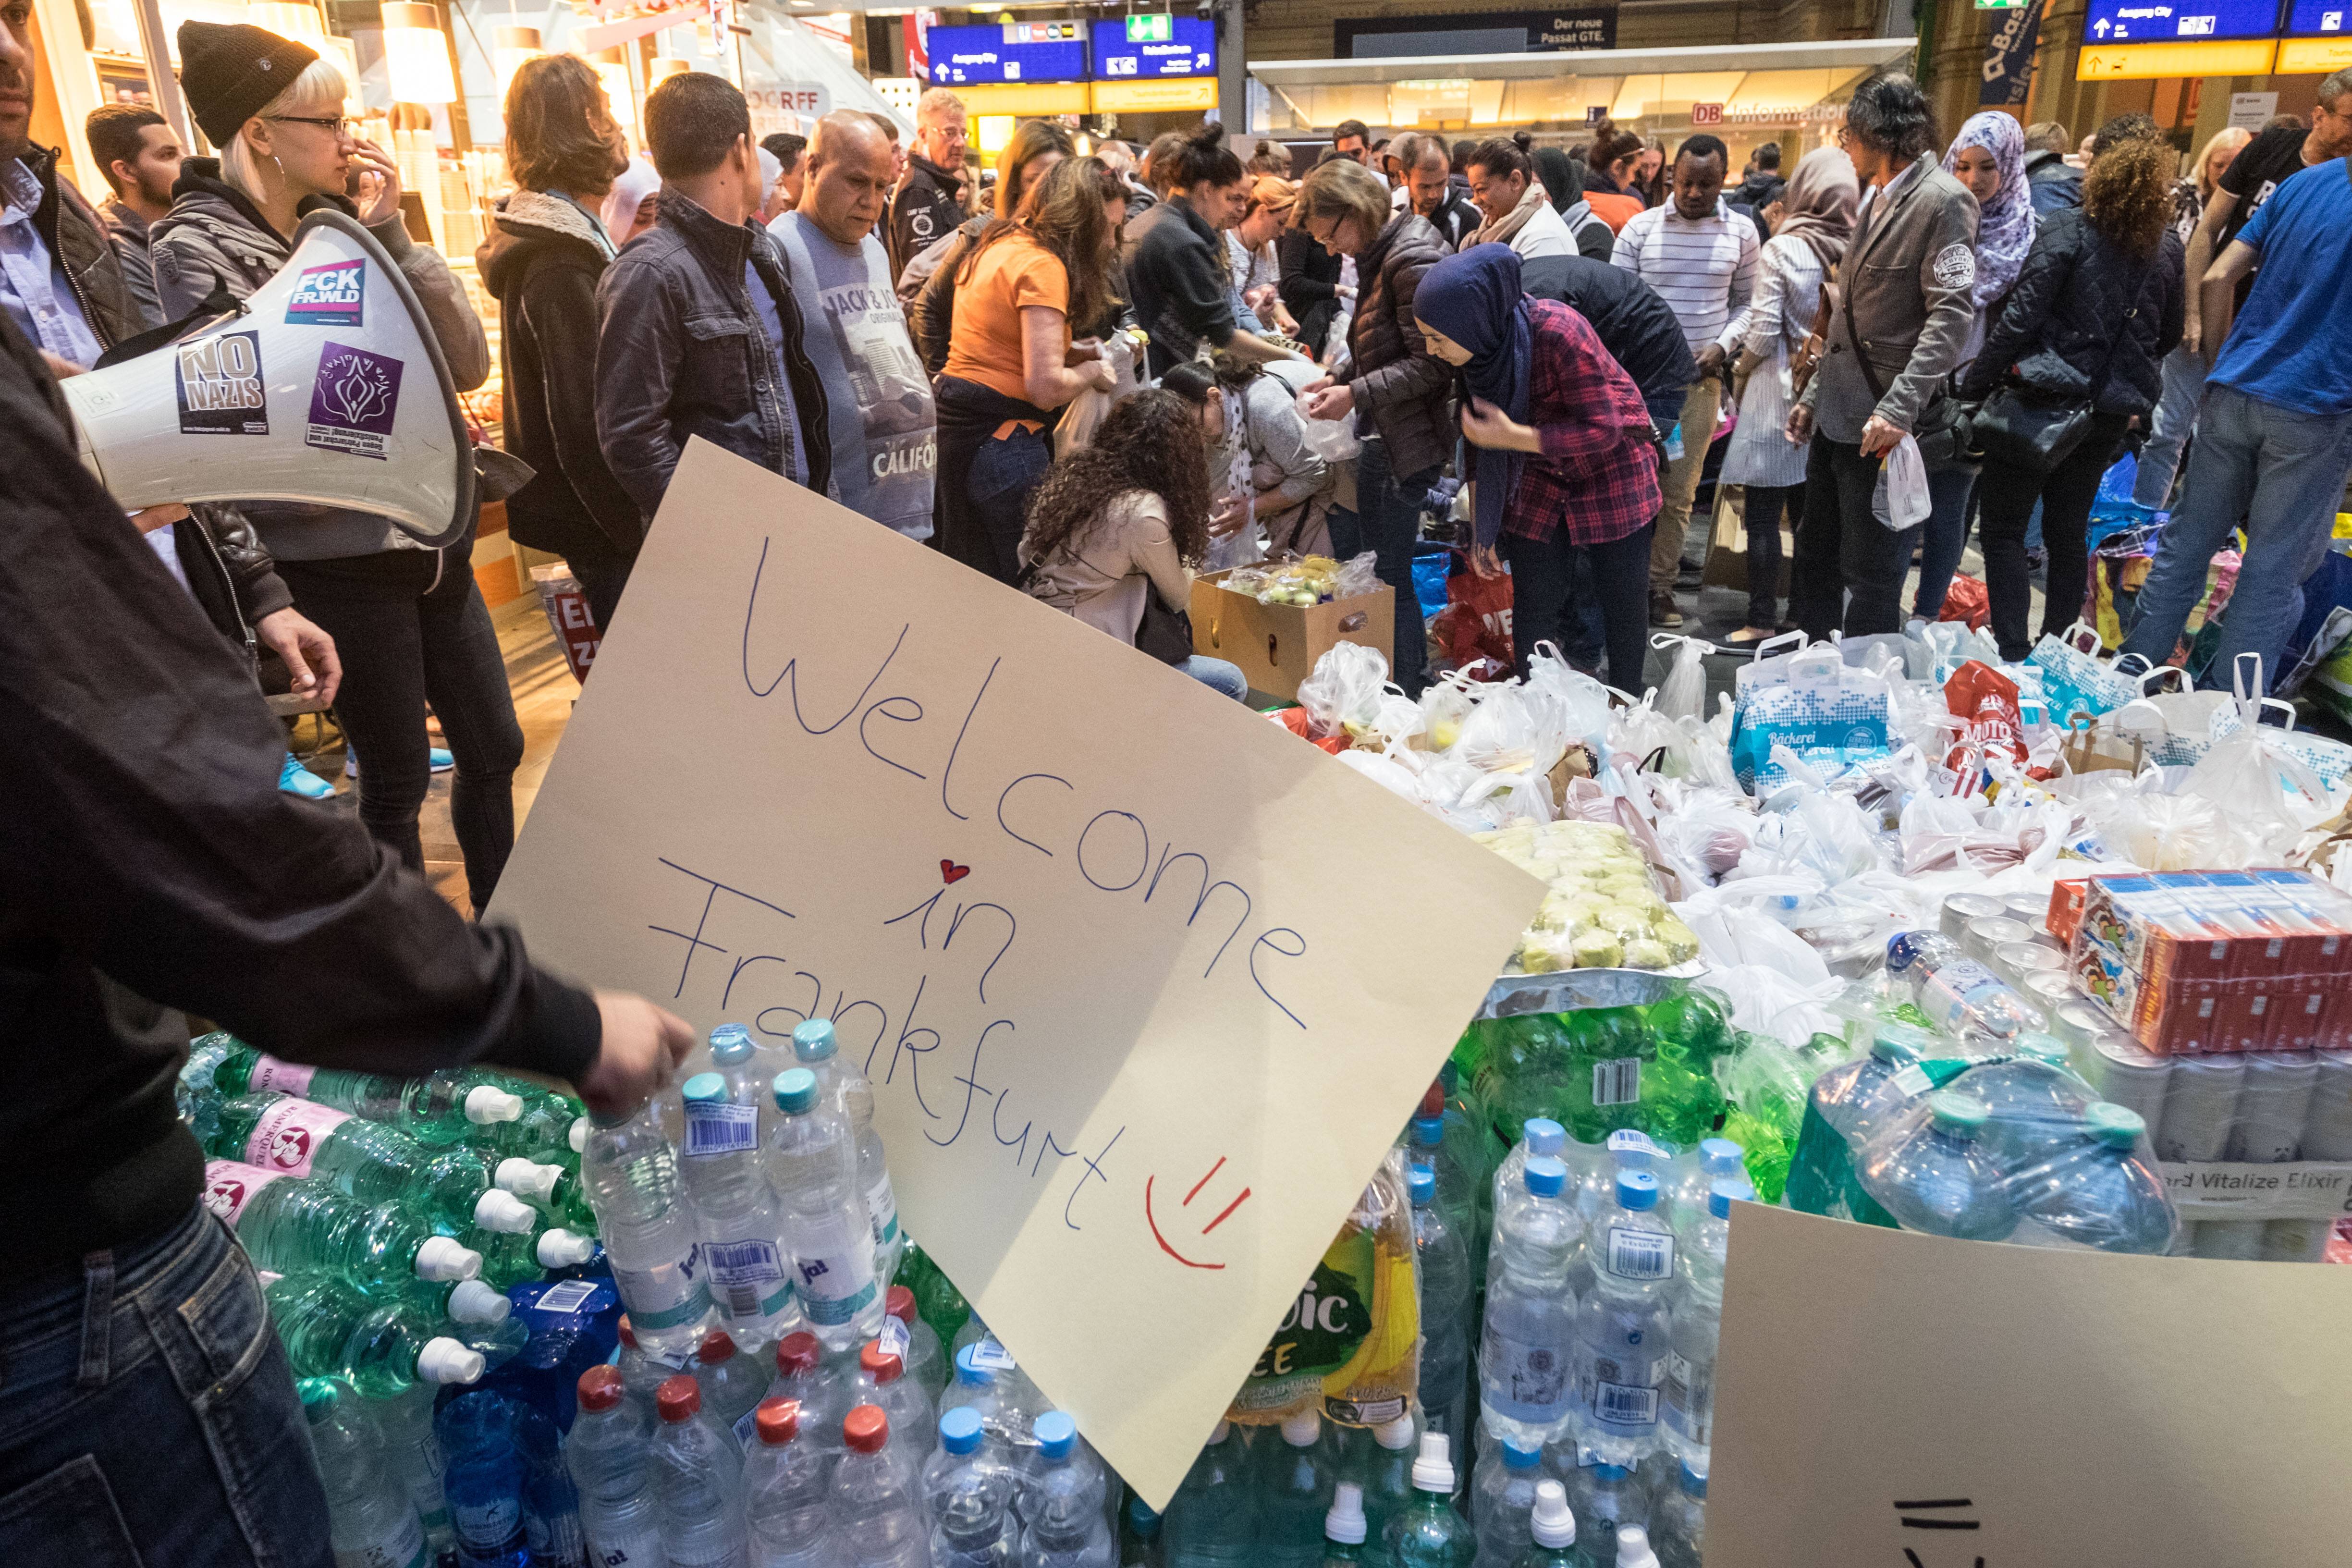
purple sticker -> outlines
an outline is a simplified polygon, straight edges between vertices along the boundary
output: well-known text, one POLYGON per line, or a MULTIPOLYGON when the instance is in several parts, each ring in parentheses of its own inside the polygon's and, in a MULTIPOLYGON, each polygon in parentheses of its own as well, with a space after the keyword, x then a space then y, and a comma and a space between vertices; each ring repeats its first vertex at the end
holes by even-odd
POLYGON ((365 279, 365 259, 353 258, 309 268, 299 273, 288 301, 286 322, 290 325, 362 326, 365 279))
POLYGON ((306 444, 324 449, 383 459, 396 412, 403 362, 353 346, 329 342, 323 347, 310 400, 306 444))

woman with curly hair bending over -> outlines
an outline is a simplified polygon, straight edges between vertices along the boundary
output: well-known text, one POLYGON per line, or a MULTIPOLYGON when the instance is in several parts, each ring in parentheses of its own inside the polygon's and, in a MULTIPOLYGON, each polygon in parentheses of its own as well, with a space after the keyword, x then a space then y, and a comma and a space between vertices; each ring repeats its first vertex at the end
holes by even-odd
POLYGON ((1030 595, 1133 647, 1140 647, 1237 701, 1247 698, 1247 679, 1234 664, 1192 654, 1177 616, 1189 603, 1192 572, 1208 552, 1209 494, 1199 415, 1175 393, 1151 389, 1122 401, 1105 417, 1091 444, 1056 460, 1031 498, 1020 548, 1020 584, 1030 595))

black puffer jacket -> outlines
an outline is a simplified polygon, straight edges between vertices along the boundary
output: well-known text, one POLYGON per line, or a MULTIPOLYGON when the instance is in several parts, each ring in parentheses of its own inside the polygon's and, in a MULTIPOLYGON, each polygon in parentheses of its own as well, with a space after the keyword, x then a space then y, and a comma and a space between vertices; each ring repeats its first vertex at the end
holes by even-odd
POLYGON ((1348 335, 1351 363, 1347 378, 1354 392, 1360 432, 1379 434, 1389 446, 1392 473, 1402 478, 1444 464, 1454 449, 1450 392, 1455 377, 1452 367, 1430 353, 1412 309, 1415 292, 1424 274, 1449 253, 1436 229, 1425 219, 1409 211, 1392 219, 1357 259, 1359 296, 1348 335))
POLYGON ((2167 228, 2153 259, 2140 259, 2093 227, 2082 208, 2065 208, 2042 217, 2021 272, 1962 385, 1963 396, 1983 397, 2013 368, 2020 382, 2051 397, 2075 399, 2091 393, 2098 412, 2147 416, 2161 392, 2160 364, 2182 337, 2184 252, 2177 235, 2167 228))

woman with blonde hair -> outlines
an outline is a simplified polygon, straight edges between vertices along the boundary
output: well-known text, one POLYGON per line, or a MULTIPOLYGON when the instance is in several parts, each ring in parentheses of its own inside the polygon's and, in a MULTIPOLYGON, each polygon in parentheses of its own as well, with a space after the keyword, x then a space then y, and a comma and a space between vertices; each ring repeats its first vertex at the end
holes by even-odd
MULTIPOLYGON (((2184 342, 2165 358, 2162 368, 2162 391, 2150 421, 2151 432, 2138 454, 2134 502, 2151 512, 2166 509, 2182 454, 2194 429, 2210 358, 2184 342)), ((2254 136, 2243 127, 2229 127, 2210 137, 2189 171, 2175 184, 2175 230, 2186 246, 2223 173, 2254 136)))

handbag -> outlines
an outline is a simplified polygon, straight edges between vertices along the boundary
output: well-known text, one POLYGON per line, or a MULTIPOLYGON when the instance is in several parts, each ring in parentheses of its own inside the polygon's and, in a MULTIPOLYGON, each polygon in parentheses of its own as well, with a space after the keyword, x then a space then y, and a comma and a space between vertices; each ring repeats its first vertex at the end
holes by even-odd
MULTIPOLYGON (((1920 415, 1910 432, 1926 466, 1935 468, 1948 468, 1965 458, 1964 409, 1951 391, 1951 380, 1948 374, 1944 391, 1920 415)), ((1842 301, 1850 342, 1853 347, 1854 357, 1875 405, 1884 401, 1887 393, 1867 354, 1863 351, 1849 289, 1842 301)))
MULTIPOLYGON (((2127 322, 2118 322, 2116 332, 2085 391, 2078 397, 2040 394, 2011 374, 1969 417, 1960 448, 1969 456, 2011 467, 2033 475, 2047 475, 2072 455, 2087 435, 2095 417, 2095 398, 2129 328, 2127 322)), ((2143 268, 2129 296, 2137 302, 2153 268, 2143 268)))
POLYGON ((1193 654, 1193 634, 1188 610, 1172 609, 1162 605, 1155 589, 1146 581, 1144 608, 1137 629, 1135 647, 1167 665, 1182 665, 1193 654))
POLYGON ((1786 371, 1789 401, 1792 406, 1802 395, 1826 352, 1826 336, 1835 284, 1824 279, 1816 313, 1805 341, 1786 371))

